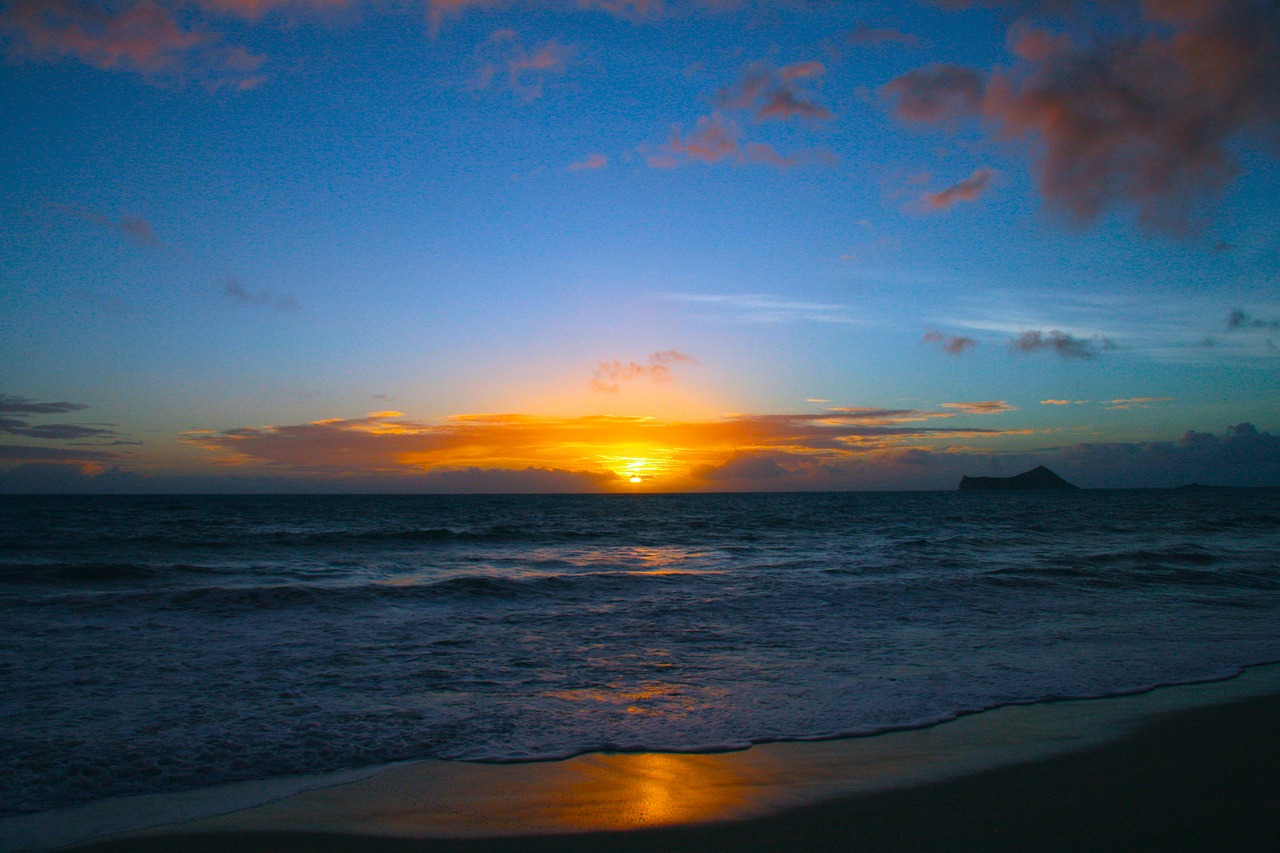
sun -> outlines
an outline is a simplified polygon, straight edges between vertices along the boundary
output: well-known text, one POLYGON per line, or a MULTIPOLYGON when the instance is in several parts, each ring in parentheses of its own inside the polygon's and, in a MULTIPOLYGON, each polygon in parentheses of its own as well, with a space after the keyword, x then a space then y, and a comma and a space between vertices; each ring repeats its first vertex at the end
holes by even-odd
POLYGON ((627 448, 632 453, 599 457, 603 467, 616 473, 622 481, 634 486, 649 483, 664 473, 670 466, 670 462, 662 455, 653 453, 649 448, 627 448))

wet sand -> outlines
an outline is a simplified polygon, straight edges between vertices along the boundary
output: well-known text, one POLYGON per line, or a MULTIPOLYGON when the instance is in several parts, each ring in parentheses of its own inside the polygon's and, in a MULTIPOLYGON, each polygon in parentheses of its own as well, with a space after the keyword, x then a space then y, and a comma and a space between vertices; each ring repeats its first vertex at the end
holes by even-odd
POLYGON ((76 847, 94 853, 121 851, 408 851, 989 850, 1280 850, 1280 692, 1274 691, 1274 666, 1229 682, 1163 689, 1139 696, 1004 708, 925 729, 834 741, 766 745, 735 753, 696 755, 647 754, 581 756, 570 761, 506 765, 424 762, 393 768, 364 780, 310 790, 259 806, 76 847))

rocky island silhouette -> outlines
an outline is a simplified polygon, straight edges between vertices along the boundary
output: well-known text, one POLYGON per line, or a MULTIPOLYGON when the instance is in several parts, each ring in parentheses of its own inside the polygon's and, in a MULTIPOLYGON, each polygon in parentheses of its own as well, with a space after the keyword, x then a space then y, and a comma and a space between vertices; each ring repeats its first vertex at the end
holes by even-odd
POLYGON ((960 490, 1071 490, 1080 488, 1065 480, 1042 465, 1020 474, 1008 477, 978 477, 962 476, 959 486, 960 490))

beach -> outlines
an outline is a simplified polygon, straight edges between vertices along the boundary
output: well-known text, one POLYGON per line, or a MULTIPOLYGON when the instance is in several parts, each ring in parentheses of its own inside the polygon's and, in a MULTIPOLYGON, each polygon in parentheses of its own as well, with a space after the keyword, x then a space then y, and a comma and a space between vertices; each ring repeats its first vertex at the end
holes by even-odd
POLYGON ((0 591, 7 617, 0 667, 19 689, 0 696, 0 853, 29 853, 97 844, 106 849, 355 849, 355 843, 430 848, 817 849, 862 849, 1162 847, 1273 848, 1275 697, 1279 694, 1280 602, 1275 495, 1188 493, 717 495, 670 495, 623 501, 594 496, 515 498, 228 496, 11 503, 0 591))
MULTIPOLYGON (((353 781, 301 791, 260 805, 197 820, 177 820, 77 846, 80 851, 253 851, 762 850, 1275 850, 1280 840, 1280 666, 1248 669, 1241 677, 1205 684, 1159 688, 1139 695, 1005 707, 922 729, 819 742, 768 744, 721 754, 594 754, 563 761, 496 764, 426 761, 405 764, 353 781)), ((48 829, 91 831, 91 808, 44 816, 48 829)), ((202 808, 215 811, 227 791, 204 791, 202 808)), ((106 808, 118 815, 143 798, 122 798, 106 808)), ((46 849, 31 822, 29 844, 12 849, 46 849)), ((173 807, 190 813, 195 799, 173 807)), ((152 820, 165 820, 152 802, 152 820)))

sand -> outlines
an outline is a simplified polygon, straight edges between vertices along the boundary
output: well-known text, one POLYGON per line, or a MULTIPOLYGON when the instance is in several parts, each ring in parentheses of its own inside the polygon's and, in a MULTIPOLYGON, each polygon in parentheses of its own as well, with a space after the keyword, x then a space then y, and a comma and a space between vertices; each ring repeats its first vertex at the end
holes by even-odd
MULTIPOLYGON (((1225 682, 1154 690, 1137 696, 1002 708, 924 729, 823 742, 770 744, 723 754, 597 754, 565 761, 506 765, 421 761, 293 794, 250 808, 229 804, 224 814, 192 820, 166 820, 161 809, 148 818, 156 827, 78 846, 81 851, 380 851, 1009 850, 1280 850, 1280 668, 1273 665, 1225 682)), ((83 809, 56 814, 46 827, 67 830, 91 814, 83 809)), ((219 790, 204 793, 203 813, 216 812, 219 790)), ((41 847, 39 827, 27 822, 29 847, 41 847)), ((138 797, 113 804, 124 815, 138 797)), ((84 823, 101 839, 103 824, 84 823)))

